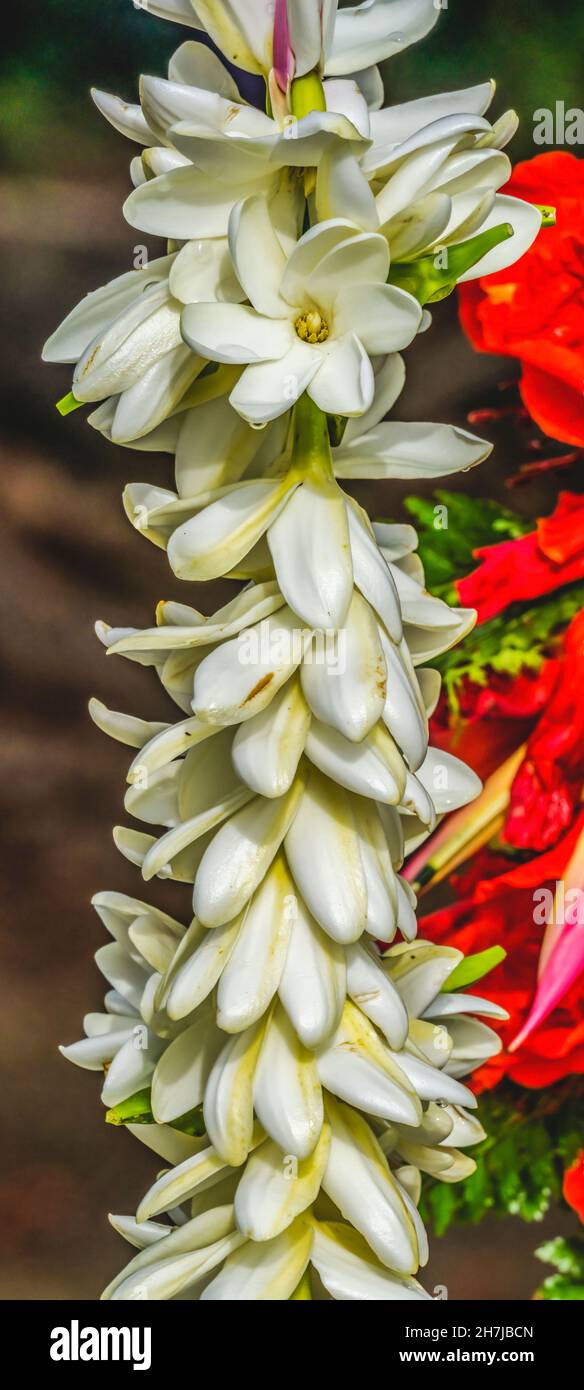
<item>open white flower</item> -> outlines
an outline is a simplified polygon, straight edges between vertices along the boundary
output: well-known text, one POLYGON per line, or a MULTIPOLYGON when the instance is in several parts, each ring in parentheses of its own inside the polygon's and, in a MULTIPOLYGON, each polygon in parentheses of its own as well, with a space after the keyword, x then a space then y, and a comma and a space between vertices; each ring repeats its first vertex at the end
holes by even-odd
POLYGON ((189 306, 182 315, 182 334, 193 350, 214 361, 248 364, 230 396, 231 405, 247 420, 260 425, 283 414, 305 391, 323 412, 362 415, 374 401, 374 374, 369 355, 390 353, 406 346, 417 333, 423 315, 417 299, 386 284, 389 262, 387 243, 377 234, 355 234, 350 224, 339 219, 317 225, 304 235, 286 259, 263 199, 258 196, 246 200, 235 208, 230 218, 229 240, 236 273, 250 305, 200 304, 189 306))
MULTIPOLYGON (((120 133, 143 147, 142 157, 132 160, 131 171, 135 189, 124 206, 126 219, 139 230, 182 240, 225 239, 229 215, 234 203, 249 193, 260 192, 269 200, 280 237, 291 246, 301 226, 304 202, 304 170, 314 169, 325 153, 339 146, 358 147, 369 137, 369 115, 366 100, 353 80, 324 82, 322 89, 324 108, 296 118, 281 94, 270 116, 244 100, 232 75, 215 54, 202 44, 190 41, 182 44, 169 60, 168 79, 145 75, 140 81, 140 104, 129 103, 96 88, 92 94, 99 111, 120 133)), ((186 252, 178 261, 176 275, 191 258, 186 252)))

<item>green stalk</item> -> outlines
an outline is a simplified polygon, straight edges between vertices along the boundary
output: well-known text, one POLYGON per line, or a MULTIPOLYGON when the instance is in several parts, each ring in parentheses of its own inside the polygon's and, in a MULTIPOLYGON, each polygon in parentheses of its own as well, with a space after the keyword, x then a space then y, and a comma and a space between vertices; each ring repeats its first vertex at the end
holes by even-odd
POLYGON ((317 72, 314 71, 292 81, 290 95, 291 113, 300 119, 314 111, 326 112, 326 102, 323 85, 317 72))
POLYGON ((305 392, 298 400, 294 409, 292 449, 291 454, 291 469, 304 478, 311 473, 334 479, 334 474, 326 413, 320 410, 305 392))

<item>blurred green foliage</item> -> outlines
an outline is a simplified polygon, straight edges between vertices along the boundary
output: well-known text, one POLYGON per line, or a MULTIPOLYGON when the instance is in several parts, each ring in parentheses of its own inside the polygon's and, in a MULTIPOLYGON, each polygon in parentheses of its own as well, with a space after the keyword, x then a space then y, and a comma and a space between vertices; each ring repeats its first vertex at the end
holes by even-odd
POLYGON ((501 1082, 495 1089, 480 1096, 478 1116, 486 1131, 486 1139, 469 1151, 477 1165, 475 1173, 462 1183, 451 1184, 425 1178, 420 1209, 423 1218, 440 1237, 454 1223, 476 1225, 487 1216, 515 1215, 527 1222, 541 1221, 553 1202, 561 1202, 564 1173, 582 1146, 582 1087, 573 1076, 564 1082, 539 1090, 521 1088, 508 1081, 501 1082))
MULTIPOLYGON (((130 0, 21 0, 10 8, 11 34, 6 34, 0 61, 0 96, 3 114, 0 154, 7 167, 65 175, 82 173, 111 161, 115 138, 94 111, 87 91, 92 83, 133 99, 139 71, 163 73, 170 53, 183 39, 194 36, 194 31, 153 18, 130 0)), ((497 76, 496 112, 513 105, 521 116, 521 129, 512 146, 515 160, 542 151, 533 142, 533 111, 563 101, 568 109, 583 102, 580 80, 584 9, 578 0, 486 0, 472 7, 467 0, 442 0, 442 12, 433 35, 385 65, 387 100, 400 101, 441 89, 447 90, 497 76)))

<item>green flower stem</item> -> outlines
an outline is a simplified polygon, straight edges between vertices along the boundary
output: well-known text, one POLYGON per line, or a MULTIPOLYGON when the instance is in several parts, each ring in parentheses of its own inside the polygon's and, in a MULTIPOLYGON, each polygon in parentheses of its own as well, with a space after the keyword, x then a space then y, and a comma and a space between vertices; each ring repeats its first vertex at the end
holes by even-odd
POLYGON ((77 400, 71 391, 56 403, 56 408, 61 416, 66 416, 82 406, 84 402, 77 400))
POLYGON ((480 261, 488 251, 514 235, 511 224, 501 224, 474 236, 457 245, 444 248, 435 248, 433 252, 410 262, 395 262, 390 269, 388 282, 411 293, 422 305, 439 301, 453 292, 460 277, 480 261))
POLYGON ((294 409, 291 460, 291 470, 303 478, 311 474, 334 479, 327 415, 317 407, 306 392, 299 399, 294 409))
POLYGON ((292 80, 290 95, 291 113, 299 119, 315 111, 326 112, 326 100, 323 85, 316 71, 292 80))

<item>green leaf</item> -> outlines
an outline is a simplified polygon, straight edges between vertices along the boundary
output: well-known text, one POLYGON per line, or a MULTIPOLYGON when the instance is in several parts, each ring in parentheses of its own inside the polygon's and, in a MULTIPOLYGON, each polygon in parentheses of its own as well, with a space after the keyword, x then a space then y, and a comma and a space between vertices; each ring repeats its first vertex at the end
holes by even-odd
POLYGON ((442 987, 442 992, 450 992, 465 988, 479 980, 501 963, 506 957, 507 953, 503 947, 498 944, 479 953, 474 954, 467 957, 457 965, 442 987))
POLYGON ((501 224, 476 235, 455 246, 437 247, 431 253, 410 262, 394 262, 390 269, 388 282, 411 293, 422 305, 439 301, 453 292, 461 276, 475 265, 492 249, 515 234, 511 224, 501 224))
POLYGON ((453 586, 455 580, 467 575, 476 565, 474 551, 504 539, 514 539, 533 529, 532 523, 526 522, 508 509, 489 499, 476 498, 446 490, 438 490, 431 499, 412 496, 405 499, 404 505, 415 521, 419 537, 418 551, 425 570, 427 586, 433 593, 457 604, 458 598, 453 586))
POLYGON ((63 418, 78 409, 85 403, 76 399, 73 392, 69 392, 56 403, 56 408, 63 418))

